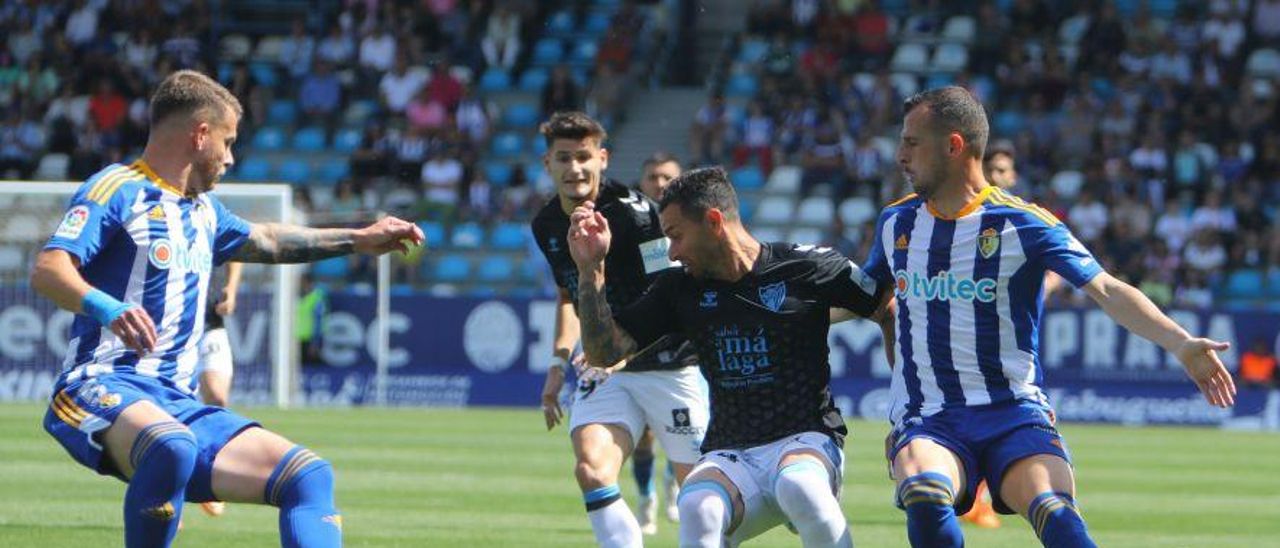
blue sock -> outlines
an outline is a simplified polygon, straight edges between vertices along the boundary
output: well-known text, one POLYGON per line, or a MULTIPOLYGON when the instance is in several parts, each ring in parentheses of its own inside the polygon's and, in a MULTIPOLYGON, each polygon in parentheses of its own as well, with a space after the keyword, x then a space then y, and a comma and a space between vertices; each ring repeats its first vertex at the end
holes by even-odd
POLYGON ((197 455, 197 445, 194 436, 184 425, 176 422, 162 422, 144 428, 136 438, 129 459, 135 471, 127 487, 124 502, 125 541, 127 547, 169 546, 176 534, 181 514, 186 487, 195 466, 197 455))
POLYGON ((1096 548, 1094 541, 1089 537, 1087 528, 1076 506, 1073 498, 1067 493, 1055 492, 1043 492, 1034 499, 1028 509, 1028 519, 1044 546, 1048 548, 1096 548))
POLYGON ((908 536, 913 547, 943 548, 964 546, 964 539, 954 509, 954 491, 950 478, 944 474, 925 472, 907 478, 900 483, 897 493, 897 504, 906 511, 907 517, 908 536))
POLYGON ((286 548, 303 547, 313 548, 342 546, 341 517, 335 507, 333 498, 334 478, 331 464, 301 446, 294 446, 280 461, 267 481, 264 498, 267 503, 280 508, 279 523, 282 546, 286 548))
POLYGON ((653 477, 655 457, 653 451, 644 451, 636 450, 632 456, 632 469, 637 488, 638 495, 643 498, 647 498, 651 496, 653 489, 653 477))

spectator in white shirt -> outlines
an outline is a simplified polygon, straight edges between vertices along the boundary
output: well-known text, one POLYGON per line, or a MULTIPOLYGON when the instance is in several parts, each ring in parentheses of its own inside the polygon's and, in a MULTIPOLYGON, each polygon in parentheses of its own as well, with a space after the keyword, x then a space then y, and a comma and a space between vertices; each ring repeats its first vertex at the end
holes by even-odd
POLYGON ((464 172, 462 164, 451 155, 447 155, 442 148, 437 148, 431 155, 429 160, 422 165, 420 177, 425 189, 426 200, 434 204, 456 206, 459 201, 459 192, 464 172))
POLYGON ((1227 255, 1225 248, 1221 244, 1218 236, 1213 230, 1200 230, 1183 251, 1184 265, 1207 276, 1217 273, 1226 263, 1227 255))
POLYGON ((1246 37, 1246 31, 1243 23, 1238 16, 1225 12, 1217 12, 1209 22, 1205 23, 1203 36, 1206 41, 1213 46, 1214 51, 1219 59, 1227 60, 1235 57, 1246 37))
POLYGON ((312 66, 312 60, 315 49, 315 41, 307 32, 304 19, 295 19, 292 24, 292 33, 282 41, 280 51, 279 62, 293 79, 298 79, 307 74, 312 66))
POLYGON ((1108 224, 1108 207, 1095 199, 1089 191, 1082 191, 1079 196, 1079 201, 1069 209, 1068 218, 1072 231, 1084 242, 1095 242, 1104 232, 1108 224))
POLYGON ((335 67, 345 67, 349 65, 355 54, 355 47, 354 40, 344 32, 341 26, 336 24, 331 26, 328 33, 318 44, 316 54, 320 59, 329 63, 335 67))
POLYGON ((381 99, 388 109, 397 114, 403 112, 408 104, 427 83, 427 76, 422 71, 410 71, 405 57, 402 55, 397 57, 394 70, 384 75, 381 79, 379 86, 381 99))
POLYGON ((1198 232, 1204 230, 1215 231, 1221 233, 1226 233, 1234 231, 1237 225, 1235 211, 1230 207, 1222 203, 1220 191, 1214 190, 1206 193, 1204 204, 1195 209, 1191 217, 1191 226, 1193 231, 1198 232))
POLYGON ((395 39, 383 25, 378 25, 375 31, 364 38, 360 43, 359 56, 359 65, 368 72, 376 74, 383 74, 392 67, 397 57, 397 45, 395 39))
POLYGON ((495 66, 510 70, 514 65, 521 49, 521 15, 500 4, 489 17, 486 33, 481 44, 482 50, 487 63, 491 66, 495 66))
POLYGON ((85 46, 96 36, 98 24, 98 10, 84 0, 77 0, 76 8, 68 17, 65 28, 64 35, 69 43, 77 47, 85 46))
POLYGON ((1168 78, 1182 85, 1186 85, 1190 83, 1192 75, 1192 68, 1191 61, 1187 54, 1178 48, 1177 43, 1170 39, 1166 39, 1161 50, 1152 57, 1150 75, 1153 79, 1168 78))
POLYGON ((1180 252, 1191 233, 1191 220, 1189 207, 1182 202, 1189 201, 1189 194, 1184 193, 1182 199, 1178 199, 1172 196, 1168 197, 1165 201, 1164 213, 1160 216, 1155 225, 1155 233, 1167 242, 1169 249, 1176 253, 1180 252))

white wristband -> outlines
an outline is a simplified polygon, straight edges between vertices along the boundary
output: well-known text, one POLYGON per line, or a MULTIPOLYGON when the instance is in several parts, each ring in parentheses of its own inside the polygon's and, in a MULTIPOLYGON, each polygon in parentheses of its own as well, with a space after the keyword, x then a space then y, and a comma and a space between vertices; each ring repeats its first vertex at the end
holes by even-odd
POLYGON ((550 360, 549 369, 559 369, 563 371, 566 367, 568 365, 568 361, 562 357, 555 355, 550 360))

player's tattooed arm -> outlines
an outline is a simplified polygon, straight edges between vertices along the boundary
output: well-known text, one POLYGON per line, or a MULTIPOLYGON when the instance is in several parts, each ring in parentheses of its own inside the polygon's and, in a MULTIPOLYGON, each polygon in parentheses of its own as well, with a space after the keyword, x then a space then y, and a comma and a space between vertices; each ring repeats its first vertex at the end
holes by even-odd
POLYGON ((349 254, 355 251, 356 229, 311 228, 274 223, 254 223, 252 227, 248 239, 230 260, 234 261, 256 263, 306 263, 349 254))
POLYGON ((637 342, 614 321, 611 309, 603 293, 603 284, 584 279, 579 287, 578 314, 581 328, 584 353, 591 366, 607 368, 616 364, 637 351, 637 342))
POLYGON ((310 228, 276 223, 252 224, 248 239, 229 260, 243 262, 268 263, 305 263, 355 253, 375 255, 396 251, 407 253, 410 245, 422 245, 426 239, 421 229, 412 223, 393 217, 385 217, 370 225, 357 229, 310 228))

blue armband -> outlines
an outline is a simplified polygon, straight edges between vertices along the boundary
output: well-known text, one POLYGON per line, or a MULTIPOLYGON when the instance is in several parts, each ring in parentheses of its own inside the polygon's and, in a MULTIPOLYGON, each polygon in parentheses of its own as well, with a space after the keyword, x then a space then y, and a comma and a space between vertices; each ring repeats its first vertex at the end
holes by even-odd
POLYGON ((132 306, 116 299, 102 291, 95 288, 86 294, 81 302, 84 313, 92 317, 105 327, 109 325, 132 306))

